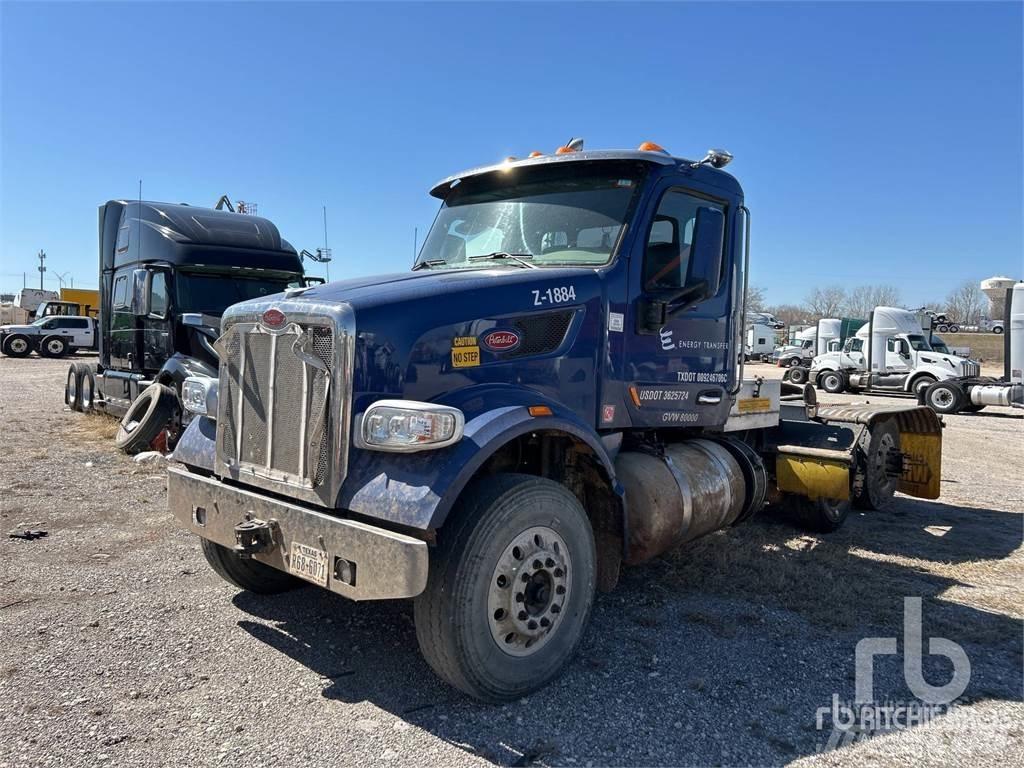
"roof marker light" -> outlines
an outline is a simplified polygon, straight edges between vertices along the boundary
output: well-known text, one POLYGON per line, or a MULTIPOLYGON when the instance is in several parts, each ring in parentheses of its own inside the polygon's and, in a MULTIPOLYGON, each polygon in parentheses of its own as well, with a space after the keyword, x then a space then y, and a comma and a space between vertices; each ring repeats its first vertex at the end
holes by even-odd
POLYGON ((510 163, 514 162, 518 159, 517 158, 513 156, 507 156, 504 160, 505 163, 510 163))
POLYGON ((667 154, 666 150, 662 147, 656 143, 648 141, 644 141, 639 145, 638 150, 641 151, 646 151, 659 152, 667 154))
POLYGON ((534 158, 543 156, 543 153, 539 151, 535 150, 529 153, 529 158, 534 158))

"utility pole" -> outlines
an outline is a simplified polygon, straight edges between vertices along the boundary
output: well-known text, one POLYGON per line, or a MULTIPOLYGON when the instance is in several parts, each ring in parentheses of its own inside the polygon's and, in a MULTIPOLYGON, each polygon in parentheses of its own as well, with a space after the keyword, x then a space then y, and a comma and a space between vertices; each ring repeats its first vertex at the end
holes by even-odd
POLYGON ((41 249, 38 254, 39 261, 40 263, 38 269, 40 276, 40 290, 43 290, 43 285, 44 275, 46 268, 44 265, 44 261, 46 258, 45 252, 41 249))

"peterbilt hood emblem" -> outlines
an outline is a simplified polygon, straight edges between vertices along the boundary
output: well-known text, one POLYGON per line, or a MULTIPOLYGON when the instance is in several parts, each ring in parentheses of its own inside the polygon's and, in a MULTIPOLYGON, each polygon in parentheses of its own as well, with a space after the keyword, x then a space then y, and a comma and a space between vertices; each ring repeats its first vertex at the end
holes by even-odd
POLYGON ((519 346, 520 342, 520 338, 519 334, 513 331, 501 330, 496 330, 488 333, 482 337, 481 342, 488 349, 494 352, 504 352, 512 350, 519 346))
POLYGON ((276 329, 285 325, 286 319, 285 315, 279 310, 275 308, 271 308, 263 313, 261 317, 261 323, 268 328, 276 329))

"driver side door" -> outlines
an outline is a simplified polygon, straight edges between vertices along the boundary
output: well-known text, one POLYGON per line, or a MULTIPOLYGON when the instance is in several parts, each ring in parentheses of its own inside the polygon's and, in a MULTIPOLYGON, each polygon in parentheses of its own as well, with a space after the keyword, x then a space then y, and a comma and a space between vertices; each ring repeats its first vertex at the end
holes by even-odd
POLYGON ((627 389, 626 405, 633 427, 713 426, 724 422, 729 405, 727 391, 735 332, 729 320, 735 274, 727 245, 736 222, 727 217, 722 246, 722 279, 715 295, 671 316, 655 328, 646 319, 646 308, 652 301, 677 293, 686 285, 699 210, 705 206, 725 215, 729 214, 727 203, 694 188, 663 180, 648 218, 645 234, 634 249, 630 275, 633 316, 625 355, 624 378, 627 389))

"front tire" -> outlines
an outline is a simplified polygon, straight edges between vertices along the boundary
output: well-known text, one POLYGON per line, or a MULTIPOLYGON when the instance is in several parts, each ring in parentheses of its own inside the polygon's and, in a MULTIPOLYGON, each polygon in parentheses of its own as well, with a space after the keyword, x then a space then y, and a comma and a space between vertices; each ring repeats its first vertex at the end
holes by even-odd
POLYGON ((819 381, 822 389, 831 394, 838 394, 843 392, 845 388, 844 378, 841 372, 829 370, 822 373, 819 377, 819 381))
POLYGON ((912 392, 915 396, 919 396, 929 387, 937 381, 935 377, 928 374, 921 374, 914 382, 912 386, 912 392))
POLYGON ((14 334, 6 337, 3 341, 2 353, 7 356, 17 358, 22 358, 28 356, 32 351, 32 346, 30 338, 23 334, 14 334))
POLYGON ((800 366, 789 368, 789 381, 795 384, 800 384, 798 385, 806 384, 809 378, 809 370, 800 366))
POLYGON ((201 538, 201 550, 209 565, 221 578, 240 589, 259 594, 275 594, 295 589, 304 585, 298 578, 251 558, 243 558, 237 553, 211 541, 201 538))
POLYGON ((427 588, 415 601, 415 623, 420 649, 428 663, 441 678, 474 698, 489 702, 511 701, 537 690, 558 676, 568 664, 581 640, 593 601, 596 578, 595 538, 586 514, 576 497, 564 487, 548 479, 510 473, 481 478, 465 491, 441 533, 439 543, 431 561, 427 588))

